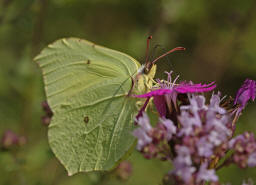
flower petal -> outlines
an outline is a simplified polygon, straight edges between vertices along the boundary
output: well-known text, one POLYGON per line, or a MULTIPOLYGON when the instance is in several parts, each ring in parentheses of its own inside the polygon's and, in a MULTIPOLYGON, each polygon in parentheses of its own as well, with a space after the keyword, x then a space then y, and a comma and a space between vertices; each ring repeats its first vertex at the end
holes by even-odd
POLYGON ((165 100, 164 96, 154 96, 154 100, 153 100, 157 110, 159 113, 161 117, 165 116, 167 111, 166 106, 165 100))
POLYGON ((158 90, 154 90, 150 92, 144 94, 138 95, 133 95, 136 97, 141 98, 145 98, 155 96, 160 96, 162 95, 171 93, 173 90, 171 89, 156 89, 158 90))
POLYGON ((177 86, 175 89, 177 92, 182 93, 193 93, 206 92, 211 91, 216 88, 216 87, 215 83, 213 86, 213 83, 211 83, 207 85, 206 84, 202 85, 201 84, 187 85, 186 84, 177 86))
POLYGON ((142 115, 143 117, 143 112, 144 112, 149 102, 150 98, 151 97, 148 97, 145 102, 141 109, 140 109, 138 114, 136 116, 136 120, 138 120, 142 115))

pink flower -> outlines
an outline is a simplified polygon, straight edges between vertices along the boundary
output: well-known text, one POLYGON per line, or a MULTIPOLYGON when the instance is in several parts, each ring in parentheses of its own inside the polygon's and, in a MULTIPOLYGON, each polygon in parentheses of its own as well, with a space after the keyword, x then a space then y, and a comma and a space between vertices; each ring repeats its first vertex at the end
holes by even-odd
POLYGON ((178 94, 197 93, 199 93, 211 91, 215 88, 216 88, 215 82, 214 82, 207 84, 194 84, 191 82, 182 82, 179 84, 176 83, 178 76, 176 77, 174 81, 172 81, 171 77, 172 71, 169 73, 167 73, 168 77, 167 81, 163 81, 157 80, 159 88, 150 92, 143 94, 139 95, 135 95, 135 97, 142 98, 148 98, 148 99, 152 97, 154 98, 154 103, 161 117, 165 117, 167 112, 167 106, 171 105, 171 103, 173 103, 175 107, 178 94))

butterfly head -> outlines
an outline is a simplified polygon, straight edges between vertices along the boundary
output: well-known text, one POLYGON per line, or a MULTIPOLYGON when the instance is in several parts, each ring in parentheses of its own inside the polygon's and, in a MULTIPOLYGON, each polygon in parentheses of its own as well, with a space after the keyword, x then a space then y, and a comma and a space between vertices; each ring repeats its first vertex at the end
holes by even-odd
POLYGON ((137 79, 136 80, 138 87, 138 91, 142 93, 144 93, 148 91, 152 88, 153 84, 153 79, 155 76, 157 67, 156 62, 160 59, 173 52, 180 50, 185 50, 185 48, 183 47, 177 47, 163 54, 152 61, 149 60, 149 45, 150 41, 152 38, 152 36, 149 36, 147 40, 146 57, 145 64, 140 67, 142 68, 139 69, 135 79, 137 79))
POLYGON ((138 70, 138 75, 143 75, 147 76, 151 78, 154 78, 156 72, 157 66, 156 64, 151 65, 149 69, 146 65, 143 64, 138 70))

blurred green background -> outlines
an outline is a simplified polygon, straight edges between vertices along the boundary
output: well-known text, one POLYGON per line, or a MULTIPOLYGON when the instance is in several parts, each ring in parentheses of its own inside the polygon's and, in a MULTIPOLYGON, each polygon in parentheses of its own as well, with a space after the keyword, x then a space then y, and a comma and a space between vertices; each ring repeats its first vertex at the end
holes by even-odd
MULTIPOLYGON (((256 0, 236 0, 230 1, 214 0, 210 1, 198 0, 193 1, 185 0, 97 0, 0 0, 0 136, 9 128, 18 135, 26 137, 26 144, 13 149, 0 151, 0 185, 94 185, 99 184, 99 175, 94 173, 84 173, 69 177, 64 169, 51 153, 47 141, 47 128, 41 124, 41 117, 43 113, 40 103, 45 99, 42 82, 41 71, 32 59, 43 47, 59 38, 68 37, 80 37, 110 48, 125 52, 143 63, 145 57, 146 37, 153 34, 152 47, 160 45, 155 52, 150 52, 155 57, 167 50, 180 45, 188 49, 184 52, 178 52, 169 56, 158 62, 158 77, 164 77, 163 71, 174 70, 175 74, 180 74, 182 80, 191 80, 195 82, 203 82, 216 81, 223 95, 230 95, 234 97, 237 90, 246 78, 256 79, 256 0)), ((148 161, 135 151, 129 159, 133 166, 133 173, 127 181, 120 181, 113 175, 104 178, 104 185, 127 184, 131 185, 160 184, 162 176, 171 169, 171 164, 158 161, 148 161)), ((244 178, 252 177, 256 183, 256 169, 241 170, 233 165, 219 172, 222 182, 230 182, 234 185, 240 184, 244 178)), ((256 106, 250 103, 240 119, 237 134, 248 129, 256 133, 256 106)))

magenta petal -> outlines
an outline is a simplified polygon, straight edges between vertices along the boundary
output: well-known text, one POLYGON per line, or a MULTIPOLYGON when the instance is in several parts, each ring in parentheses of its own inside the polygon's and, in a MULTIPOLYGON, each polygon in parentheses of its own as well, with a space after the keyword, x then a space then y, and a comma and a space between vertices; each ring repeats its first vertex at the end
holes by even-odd
POLYGON ((137 113, 136 119, 139 120, 137 119, 143 115, 142 113, 145 111, 147 105, 148 105, 150 98, 151 97, 148 97, 145 102, 141 109, 140 108, 138 115, 137 113))
POLYGON ((214 81, 208 84, 202 84, 204 85, 198 84, 198 86, 203 87, 207 87, 211 86, 216 82, 214 81))
POLYGON ((154 99, 153 100, 158 112, 159 112, 159 113, 161 117, 166 116, 166 111, 167 113, 166 107, 165 100, 164 96, 154 96, 154 99))
POLYGON ((180 93, 189 93, 204 92, 212 91, 215 87, 216 89, 216 85, 213 85, 213 83, 211 83, 207 85, 205 84, 200 86, 200 84, 190 85, 182 85, 175 88, 176 91, 180 93))
POLYGON ((212 86, 205 88, 206 87, 199 89, 198 93, 199 92, 206 92, 211 91, 216 88, 216 85, 212 85, 212 86))
POLYGON ((171 93, 173 90, 171 89, 158 89, 153 91, 140 95, 133 95, 136 97, 141 98, 145 98, 155 96, 161 96, 162 95, 171 93))

